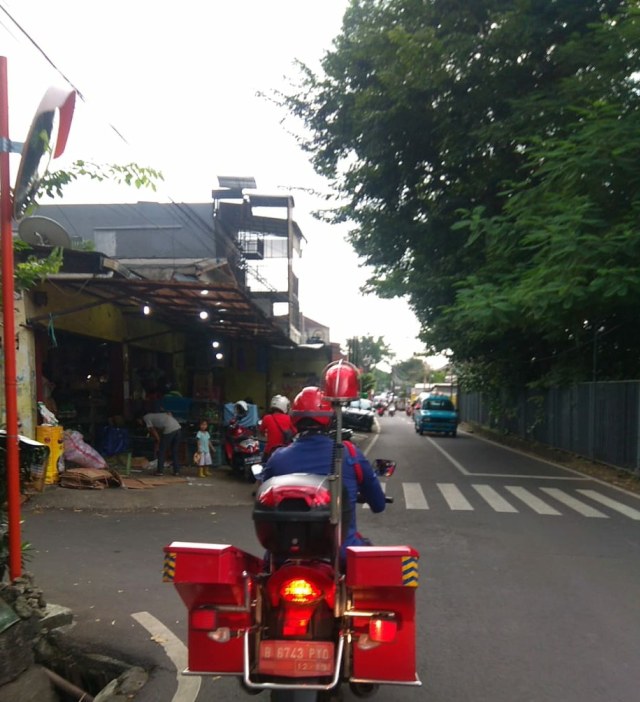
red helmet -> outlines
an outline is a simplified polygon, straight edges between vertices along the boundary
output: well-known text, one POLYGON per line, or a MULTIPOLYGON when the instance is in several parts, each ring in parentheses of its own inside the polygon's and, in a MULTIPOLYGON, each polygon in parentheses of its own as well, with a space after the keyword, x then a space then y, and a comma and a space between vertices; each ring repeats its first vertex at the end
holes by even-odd
POLYGON ((357 367, 348 361, 340 360, 330 364, 324 369, 323 376, 324 379, 323 386, 325 396, 331 400, 340 401, 353 400, 359 398, 360 394, 360 385, 359 381, 360 373, 357 367))
POLYGON ((291 418, 295 427, 302 426, 308 422, 316 424, 323 428, 328 429, 331 425, 334 415, 334 411, 331 404, 323 394, 319 388, 314 386, 310 386, 304 388, 295 398, 292 405, 291 414, 291 418))

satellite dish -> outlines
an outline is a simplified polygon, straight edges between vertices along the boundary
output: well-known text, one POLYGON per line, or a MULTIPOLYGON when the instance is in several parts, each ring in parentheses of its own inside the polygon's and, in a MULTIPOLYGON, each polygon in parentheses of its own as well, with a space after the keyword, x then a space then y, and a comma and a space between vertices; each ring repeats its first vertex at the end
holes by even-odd
POLYGON ((47 217, 41 216, 30 216, 24 218, 19 222, 18 229, 18 233, 21 239, 30 245, 39 246, 45 246, 71 248, 71 240, 69 235, 65 229, 56 221, 47 217))

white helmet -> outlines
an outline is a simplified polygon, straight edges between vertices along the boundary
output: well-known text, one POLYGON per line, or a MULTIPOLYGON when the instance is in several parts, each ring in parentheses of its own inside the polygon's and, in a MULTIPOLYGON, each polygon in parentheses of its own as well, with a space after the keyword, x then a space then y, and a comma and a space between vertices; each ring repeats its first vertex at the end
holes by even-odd
POLYGON ((238 416, 242 418, 248 414, 248 404, 242 400, 235 403, 235 411, 238 416))
POLYGON ((276 395, 271 398, 270 409, 276 409, 286 414, 289 412, 290 406, 290 401, 286 396, 282 395, 276 395))

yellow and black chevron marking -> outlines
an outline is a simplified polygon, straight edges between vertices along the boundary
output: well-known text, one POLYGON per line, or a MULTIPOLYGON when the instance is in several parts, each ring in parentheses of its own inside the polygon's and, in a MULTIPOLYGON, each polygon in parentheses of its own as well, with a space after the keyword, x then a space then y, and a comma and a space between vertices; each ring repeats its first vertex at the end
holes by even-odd
POLYGON ((418 587, 419 583, 418 559, 414 557, 402 557, 402 582, 403 586, 414 587, 418 587))
POLYGON ((175 573, 176 555, 174 552, 165 554, 163 570, 163 582, 169 582, 173 581, 175 577, 175 573))

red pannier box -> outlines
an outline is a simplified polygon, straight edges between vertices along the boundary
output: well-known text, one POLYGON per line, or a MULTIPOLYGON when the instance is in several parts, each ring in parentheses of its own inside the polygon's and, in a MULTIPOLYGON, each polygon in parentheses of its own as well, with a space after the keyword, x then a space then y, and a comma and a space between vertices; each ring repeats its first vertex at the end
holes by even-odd
POLYGON ((251 626, 251 614, 245 606, 246 587, 251 587, 251 579, 246 583, 243 572, 255 576, 262 570, 263 560, 232 546, 228 545, 184 542, 174 542, 164 548, 165 555, 163 580, 174 584, 188 611, 189 622, 188 637, 188 672, 196 674, 243 674, 243 632, 251 626))
POLYGON ((416 635, 415 610, 415 596, 418 583, 418 551, 409 546, 387 546, 383 547, 347 547, 346 585, 352 596, 354 609, 369 612, 394 612, 398 630, 393 641, 381 643, 371 642, 368 638, 369 619, 364 617, 354 617, 354 632, 352 650, 352 681, 369 682, 391 682, 407 684, 420 684, 416 671, 415 640, 416 635))

